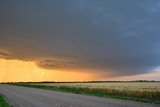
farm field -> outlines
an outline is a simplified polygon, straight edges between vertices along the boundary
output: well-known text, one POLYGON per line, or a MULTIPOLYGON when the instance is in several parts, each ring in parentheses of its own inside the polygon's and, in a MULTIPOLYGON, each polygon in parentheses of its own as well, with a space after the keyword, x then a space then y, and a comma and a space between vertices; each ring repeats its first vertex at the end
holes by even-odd
MULTIPOLYGON (((122 100, 121 99, 109 98, 100 97, 84 95, 80 94, 70 93, 57 91, 47 90, 43 88, 44 89, 38 89, 41 87, 34 88, 18 86, 5 84, 0 84, 0 93, 4 95, 6 95, 5 96, 12 106, 13 107, 159 107, 159 104, 152 104, 134 101, 122 100)), ((1 106, 4 107, 6 106, 1 106)))
POLYGON ((160 104, 160 82, 101 82, 97 83, 93 82, 89 83, 85 82, 77 83, 56 83, 52 82, 54 83, 14 83, 14 85, 24 86, 29 87, 39 88, 52 90, 69 92, 81 94, 93 95, 95 96, 108 97, 121 99, 130 100, 140 101, 144 102, 155 103, 160 104))
POLYGON ((109 83, 105 82, 107 83, 103 82, 105 83, 32 83, 35 85, 53 86, 59 87, 62 86, 76 87, 85 88, 93 88, 108 89, 124 90, 129 90, 144 91, 160 91, 160 82, 107 82, 109 83))

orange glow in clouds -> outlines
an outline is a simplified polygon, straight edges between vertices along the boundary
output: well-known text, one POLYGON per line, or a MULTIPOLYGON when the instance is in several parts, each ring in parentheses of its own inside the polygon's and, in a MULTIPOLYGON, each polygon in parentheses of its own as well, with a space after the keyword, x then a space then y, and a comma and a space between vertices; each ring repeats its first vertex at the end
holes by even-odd
POLYGON ((22 82, 29 81, 85 81, 92 80, 94 76, 88 73, 82 72, 68 71, 53 70, 43 69, 39 67, 33 62, 24 61, 18 60, 12 60, 0 59, 0 82, 15 82, 24 81, 22 82))
POLYGON ((81 72, 77 70, 78 71, 72 70, 73 71, 61 70, 54 70, 44 69, 37 66, 34 62, 28 61, 14 60, 0 59, 0 82, 16 82, 41 81, 90 81, 97 80, 102 81, 106 80, 113 81, 111 80, 117 81, 121 80, 125 81, 132 80, 151 79, 160 78, 160 67, 156 69, 156 71, 152 73, 146 74, 142 74, 131 76, 109 77, 111 76, 109 74, 103 78, 101 78, 101 74, 97 74, 96 72, 87 72, 88 70, 86 72, 81 70, 81 72))

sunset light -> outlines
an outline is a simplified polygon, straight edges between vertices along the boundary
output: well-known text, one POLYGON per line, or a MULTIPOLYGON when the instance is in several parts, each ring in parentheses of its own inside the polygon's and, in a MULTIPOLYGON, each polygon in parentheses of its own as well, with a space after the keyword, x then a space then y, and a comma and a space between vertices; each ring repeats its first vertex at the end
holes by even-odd
POLYGON ((84 81, 93 80, 93 75, 88 73, 82 72, 69 71, 65 70, 66 71, 58 70, 53 70, 43 69, 37 66, 34 62, 26 61, 16 60, 12 60, 0 59, 0 82, 20 82, 43 81, 84 81))

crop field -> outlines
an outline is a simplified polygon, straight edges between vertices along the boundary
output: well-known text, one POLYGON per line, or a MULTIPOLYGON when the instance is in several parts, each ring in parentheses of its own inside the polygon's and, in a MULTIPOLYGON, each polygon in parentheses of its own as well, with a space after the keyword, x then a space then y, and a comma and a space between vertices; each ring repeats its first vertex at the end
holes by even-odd
POLYGON ((54 83, 48 82, 50 83, 14 83, 14 85, 18 85, 21 86, 38 88, 47 89, 57 91, 61 91, 70 92, 74 93, 91 95, 104 97, 119 98, 119 99, 132 100, 146 102, 151 103, 155 103, 160 104, 160 82, 97 82, 89 82, 71 83, 61 83, 52 82, 54 83))
POLYGON ((127 90, 143 91, 160 91, 160 82, 107 82, 109 83, 105 82, 107 83, 36 83, 33 85, 39 85, 50 86, 54 86, 58 87, 63 86, 73 87, 88 88, 94 88, 105 89, 109 89, 122 90, 120 91, 127 90))

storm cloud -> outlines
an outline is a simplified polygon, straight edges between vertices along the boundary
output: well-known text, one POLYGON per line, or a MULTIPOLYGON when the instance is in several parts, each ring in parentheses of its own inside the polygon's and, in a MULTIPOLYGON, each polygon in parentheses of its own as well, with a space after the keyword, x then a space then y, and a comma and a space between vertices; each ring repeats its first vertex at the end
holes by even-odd
POLYGON ((112 72, 118 76, 123 75, 132 75, 152 72, 154 68, 160 66, 160 1, 158 0, 26 0, 0 0, 0 51, 0 57, 4 58, 8 57, 12 59, 29 60, 33 60, 39 67, 54 69, 60 68, 69 69, 90 69, 90 73, 94 69, 93 73, 102 71, 106 73, 112 72))

